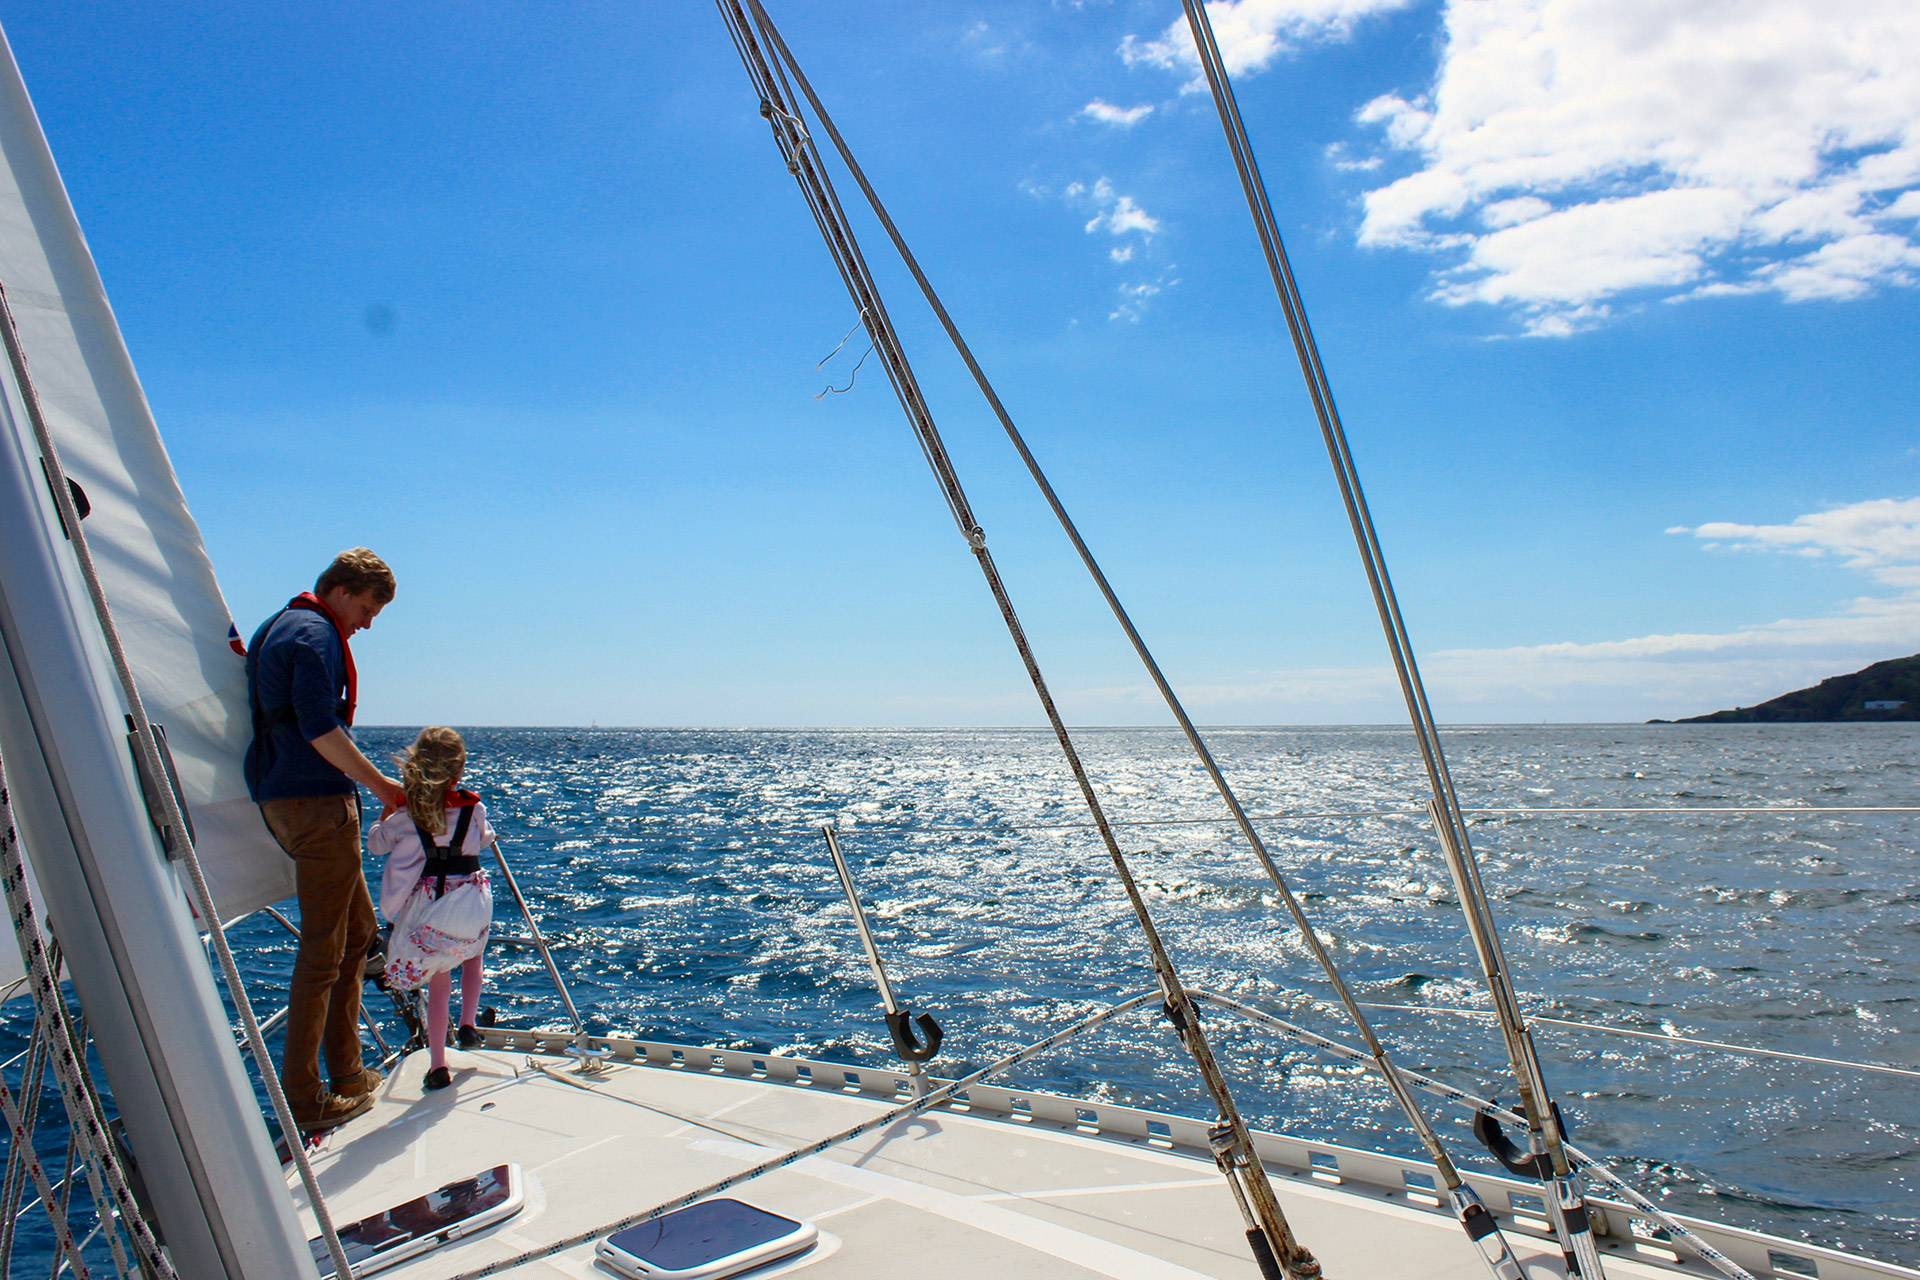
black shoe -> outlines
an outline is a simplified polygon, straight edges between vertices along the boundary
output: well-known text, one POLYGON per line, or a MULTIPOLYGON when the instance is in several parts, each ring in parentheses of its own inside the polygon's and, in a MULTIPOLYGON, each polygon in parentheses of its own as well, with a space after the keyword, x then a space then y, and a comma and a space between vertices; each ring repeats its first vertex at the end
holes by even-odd
POLYGON ((444 1066, 429 1069, 424 1078, 424 1088, 429 1091, 440 1090, 451 1086, 452 1082, 450 1070, 444 1066))
POLYGON ((478 1030, 472 1024, 464 1024, 458 1027, 456 1035, 456 1046, 464 1050, 472 1050, 481 1047, 483 1040, 478 1030))

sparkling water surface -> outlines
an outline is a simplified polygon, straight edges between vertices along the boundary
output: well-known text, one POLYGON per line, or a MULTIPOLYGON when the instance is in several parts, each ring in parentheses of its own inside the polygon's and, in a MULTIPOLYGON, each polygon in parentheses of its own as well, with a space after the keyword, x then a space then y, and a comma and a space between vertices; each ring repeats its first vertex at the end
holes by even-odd
MULTIPOLYGON (((1050 733, 1028 729, 681 730, 472 729, 468 783, 481 791, 580 1008, 596 1031, 882 1064, 892 1061, 872 981, 819 828, 837 826, 902 998, 937 1015, 948 1033, 938 1073, 959 1075, 1153 983, 1138 929, 1050 733)), ((1474 808, 1685 808, 1691 813, 1483 814, 1470 827, 1516 979, 1531 1014, 1854 1061, 1920 1065, 1920 814, 1727 815, 1712 808, 1920 806, 1919 725, 1465 726, 1442 735, 1464 806, 1474 808)), ((1920 1081, 1539 1025, 1548 1078, 1581 1144, 1667 1208, 1920 1266, 1920 1081)), ((1451 886, 1421 809, 1425 777, 1406 729, 1340 727, 1209 730, 1212 747, 1359 999, 1393 1007, 1368 1011, 1400 1064, 1511 1102, 1515 1093, 1491 1022, 1456 1012, 1488 1007, 1451 886)), ((1353 1039, 1348 1023, 1183 741, 1170 729, 1081 730, 1082 752, 1185 982, 1237 994, 1334 1039, 1353 1039)), ((1419 1147, 1372 1077, 1213 1013, 1207 1026, 1251 1121, 1279 1131, 1418 1156, 1419 1147)), ((1140 1012, 1013 1075, 1027 1086, 1201 1116, 1207 1102, 1168 1027, 1140 1012)), ((505 1022, 563 1026, 561 1009, 535 952, 503 942, 489 951, 490 1003, 505 1022)), ((235 933, 256 1001, 278 1008, 293 949, 277 925, 256 917, 235 933)), ((1444 1137, 1465 1162, 1484 1164, 1462 1114, 1431 1100, 1444 1137)), ((361 743, 376 760, 410 742, 412 729, 362 729, 361 743)), ((497 932, 523 932, 500 884, 497 932)))

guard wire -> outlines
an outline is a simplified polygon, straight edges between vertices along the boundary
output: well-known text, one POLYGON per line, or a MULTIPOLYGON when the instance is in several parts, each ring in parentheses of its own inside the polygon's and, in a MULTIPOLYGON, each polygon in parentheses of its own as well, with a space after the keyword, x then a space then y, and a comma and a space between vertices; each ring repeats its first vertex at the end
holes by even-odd
MULTIPOLYGON (((1007 590, 891 324, 824 167, 814 162, 814 143, 792 123, 797 114, 759 47, 762 35, 777 53, 783 74, 789 71, 828 124, 798 65, 758 0, 717 0, 724 18, 733 29, 736 48, 741 50, 790 171, 800 181, 837 263, 862 314, 949 506, 978 563, 1037 696, 1079 788, 1143 934, 1168 1003, 1185 1015, 1181 1038, 1224 1122, 1231 1126, 1243 1157, 1252 1155, 1251 1137, 1193 1010, 1187 1006, 1183 986, 1110 826, 1073 740, 1055 704, 1007 590)), ((1254 1161, 1246 1185, 1260 1223, 1290 1280, 1305 1280, 1320 1273, 1319 1265, 1293 1235, 1263 1170, 1254 1161)))
MULTIPOLYGON (((1845 1060, 1615 1026, 1555 1018, 1535 1014, 1530 1016, 1531 1023, 1689 1046, 1745 1055, 1778 1059, 1822 1066, 1920 1079, 1920 1069, 1887 1064, 1845 1060)), ((1450 1007, 1361 1002, 1365 1007, 1409 1012, 1446 1014, 1456 1016, 1491 1018, 1498 1016, 1490 1010, 1450 1007)))
MULTIPOLYGON (((4 286, 0 282, 0 330, 49 481, 56 507, 67 533, 134 726, 132 742, 143 775, 157 780, 168 776, 90 548, 56 444, 48 427, 4 286)), ((299 1174, 338 1277, 349 1278, 353 1271, 329 1214, 226 936, 178 796, 170 786, 152 788, 170 839, 188 875, 201 920, 207 922, 225 984, 247 1030, 248 1043, 299 1174)), ((117 1200, 130 1210, 134 1204, 119 1172, 116 1153, 107 1152, 107 1164, 117 1200)), ((135 1209, 135 1240, 140 1241, 147 1225, 135 1209)))
MULTIPOLYGON (((1566 1148, 1574 1164, 1602 1178, 1624 1198, 1683 1241, 1702 1258, 1732 1280, 1756 1280, 1749 1273, 1676 1218, 1664 1211, 1611 1171, 1601 1160, 1568 1143, 1566 1148)), ((1278 1031, 1297 1042, 1363 1066, 1373 1066, 1370 1056, 1359 1048, 1337 1042, 1228 996, 1205 989, 1194 989, 1193 998, 1278 1031)), ((1416 1071, 1402 1070, 1401 1074, 1410 1085, 1463 1108, 1514 1124, 1524 1124, 1524 1116, 1416 1071)))

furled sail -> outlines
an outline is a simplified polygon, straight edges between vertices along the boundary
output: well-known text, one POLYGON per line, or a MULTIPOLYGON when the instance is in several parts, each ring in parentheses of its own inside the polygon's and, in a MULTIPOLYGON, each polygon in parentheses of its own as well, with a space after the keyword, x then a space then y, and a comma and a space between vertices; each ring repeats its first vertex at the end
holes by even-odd
POLYGON ((85 527, 148 714, 164 728, 195 835, 195 843, 215 900, 228 920, 293 893, 292 864, 272 840, 246 790, 240 762, 251 731, 242 654, 198 527, 191 516, 79 226, 9 51, 0 46, 0 274, 47 419, 65 467, 92 505, 85 527))

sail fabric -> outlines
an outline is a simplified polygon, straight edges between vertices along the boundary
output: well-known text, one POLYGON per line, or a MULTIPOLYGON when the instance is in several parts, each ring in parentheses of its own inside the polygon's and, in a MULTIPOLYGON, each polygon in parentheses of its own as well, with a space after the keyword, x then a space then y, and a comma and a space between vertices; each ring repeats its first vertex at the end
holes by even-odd
POLYGON ((293 894, 293 864, 277 846, 246 791, 241 762, 251 731, 243 657, 199 529, 189 510, 11 52, 0 34, 0 276, 62 465, 92 503, 84 527, 147 714, 163 726, 195 832, 195 845, 221 916, 228 920, 293 894))

